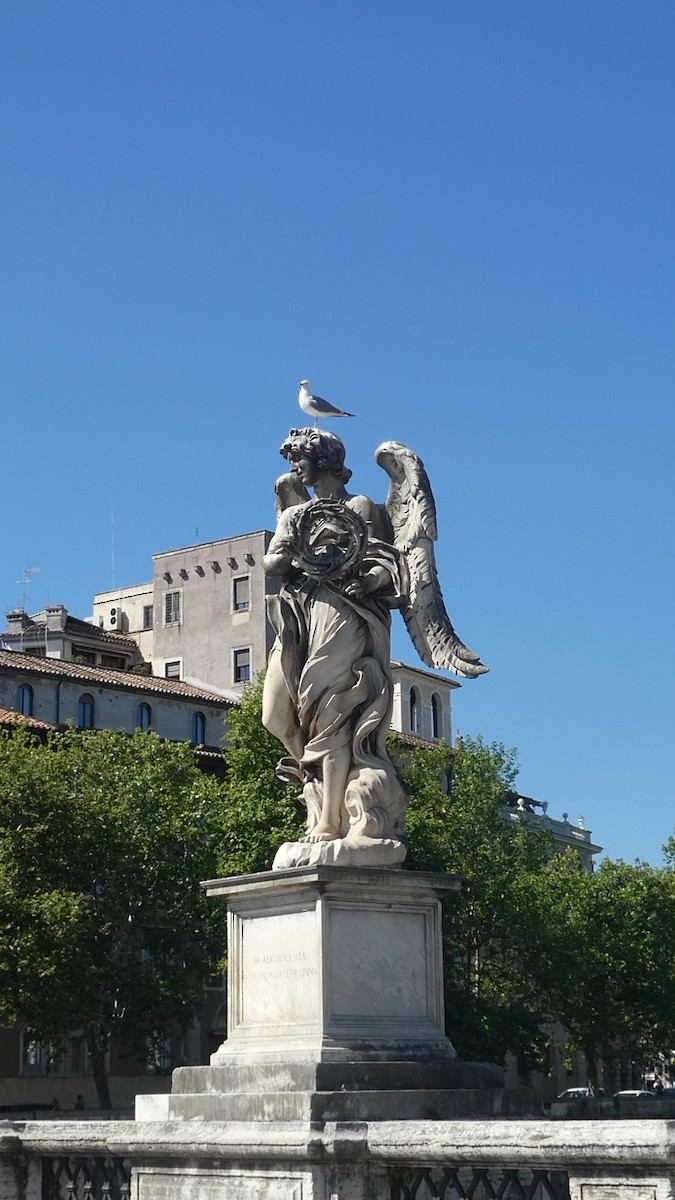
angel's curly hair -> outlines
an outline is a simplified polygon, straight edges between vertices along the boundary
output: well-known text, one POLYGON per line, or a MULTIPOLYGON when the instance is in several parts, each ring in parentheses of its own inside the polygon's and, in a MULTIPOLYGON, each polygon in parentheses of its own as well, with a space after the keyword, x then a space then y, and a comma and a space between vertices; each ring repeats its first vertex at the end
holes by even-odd
POLYGON ((346 453, 342 440, 334 433, 310 427, 300 429, 292 429, 280 448, 280 454, 289 462, 295 461, 300 457, 305 456, 314 462, 319 469, 328 470, 345 485, 352 476, 351 470, 344 465, 346 453))

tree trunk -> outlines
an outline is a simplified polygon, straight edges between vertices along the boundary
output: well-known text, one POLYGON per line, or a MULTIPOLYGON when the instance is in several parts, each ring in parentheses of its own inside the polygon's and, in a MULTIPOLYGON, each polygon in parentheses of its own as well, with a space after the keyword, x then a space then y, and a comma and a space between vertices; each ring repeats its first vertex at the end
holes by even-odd
POLYGON ((99 1107, 103 1110, 111 1109, 112 1105, 108 1081, 105 1066, 105 1043, 88 1037, 87 1041, 93 1076, 99 1101, 99 1107))

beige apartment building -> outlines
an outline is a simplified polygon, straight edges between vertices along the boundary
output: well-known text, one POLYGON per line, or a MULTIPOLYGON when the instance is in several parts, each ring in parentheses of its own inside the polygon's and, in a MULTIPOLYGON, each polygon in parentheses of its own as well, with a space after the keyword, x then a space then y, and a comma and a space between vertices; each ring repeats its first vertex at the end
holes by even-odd
POLYGON ((269 531, 260 531, 163 552, 153 555, 153 578, 149 583, 95 594, 92 621, 105 633, 116 632, 133 637, 145 661, 151 663, 153 674, 179 680, 222 694, 239 696, 245 685, 263 668, 275 636, 266 614, 265 597, 272 589, 261 565, 272 535, 269 531))

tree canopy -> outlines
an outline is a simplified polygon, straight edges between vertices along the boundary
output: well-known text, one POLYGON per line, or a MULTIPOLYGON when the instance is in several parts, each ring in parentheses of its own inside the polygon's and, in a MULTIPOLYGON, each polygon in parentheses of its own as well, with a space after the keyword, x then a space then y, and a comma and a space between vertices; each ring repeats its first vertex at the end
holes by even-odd
POLYGON ((44 745, 21 728, 0 735, 0 1010, 5 1020, 20 1016, 41 1040, 59 1047, 69 1032, 84 1031, 102 1108, 111 1104, 103 1065, 110 1036, 117 1034, 143 1053, 152 1038, 164 1036, 174 1021, 186 1027, 199 1006, 210 957, 222 952, 222 913, 206 901, 199 882, 217 870, 217 823, 220 810, 220 786, 197 769, 190 746, 162 742, 155 734, 100 731, 84 734, 71 730, 44 745))
POLYGON ((444 902, 445 986, 448 1029, 463 1059, 502 1061, 507 1050, 517 1055, 523 1073, 541 1061, 547 1039, 548 978, 540 970, 541 943, 547 932, 531 883, 532 876, 543 869, 552 851, 551 839, 532 822, 507 815, 507 798, 518 771, 516 752, 499 743, 487 744, 480 738, 463 738, 453 753, 446 745, 430 750, 421 746, 402 756, 399 764, 411 794, 408 816, 409 855, 405 867, 461 874, 464 882, 460 892, 452 893, 444 902))
POLYGON ((572 850, 553 857, 534 884, 539 905, 550 921, 551 975, 556 1014, 565 1028, 568 1047, 584 1051, 592 1087, 598 1087, 597 1065, 604 1063, 619 1088, 625 1079, 630 1084, 663 1054, 668 1054, 673 1041, 673 995, 675 991, 675 877, 671 869, 655 869, 646 864, 604 860, 594 874, 582 869, 572 850))
MULTIPOLYGON (((186 1027, 200 1006, 204 981, 225 947, 224 911, 204 898, 201 879, 269 870, 280 843, 300 837, 305 819, 298 791, 276 779, 275 768, 284 748, 262 728, 260 682, 249 688, 229 721, 225 748, 228 767, 224 783, 200 773, 189 745, 162 743, 153 733, 68 732, 43 744, 22 727, 0 734, 0 1014, 5 1021, 19 1016, 36 1035, 58 1048, 70 1032, 84 1031, 102 1106, 110 1103, 103 1063, 110 1037, 119 1036, 143 1053, 175 1023, 186 1027)), ((410 793, 407 869, 462 875, 463 887, 444 901, 446 1026, 463 1059, 502 1061, 507 1050, 517 1055, 522 1075, 543 1062, 554 1016, 567 1028, 570 1046, 584 1050, 592 1076, 596 1060, 633 1062, 639 1071, 670 1045, 675 961, 675 837, 666 845, 667 867, 604 862, 594 874, 583 869, 575 852, 558 855, 541 822, 507 808, 518 768, 515 750, 465 737, 452 752, 447 745, 411 747, 392 734, 391 751, 410 793)))

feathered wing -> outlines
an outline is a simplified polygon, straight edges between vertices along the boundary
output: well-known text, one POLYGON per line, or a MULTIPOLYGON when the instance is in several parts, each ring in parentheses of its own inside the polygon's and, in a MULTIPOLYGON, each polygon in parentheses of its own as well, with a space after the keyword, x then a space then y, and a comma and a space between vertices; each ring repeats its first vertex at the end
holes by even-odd
POLYGON ((437 575, 433 542, 437 539, 436 509, 427 474, 420 458, 403 444, 389 440, 378 447, 375 456, 377 462, 388 474, 391 480, 386 506, 393 528, 395 546, 405 558, 409 576, 409 594, 401 610, 417 653, 427 666, 438 669, 447 669, 462 677, 471 678, 487 672, 488 668, 480 662, 480 658, 459 639, 447 614, 437 575))

